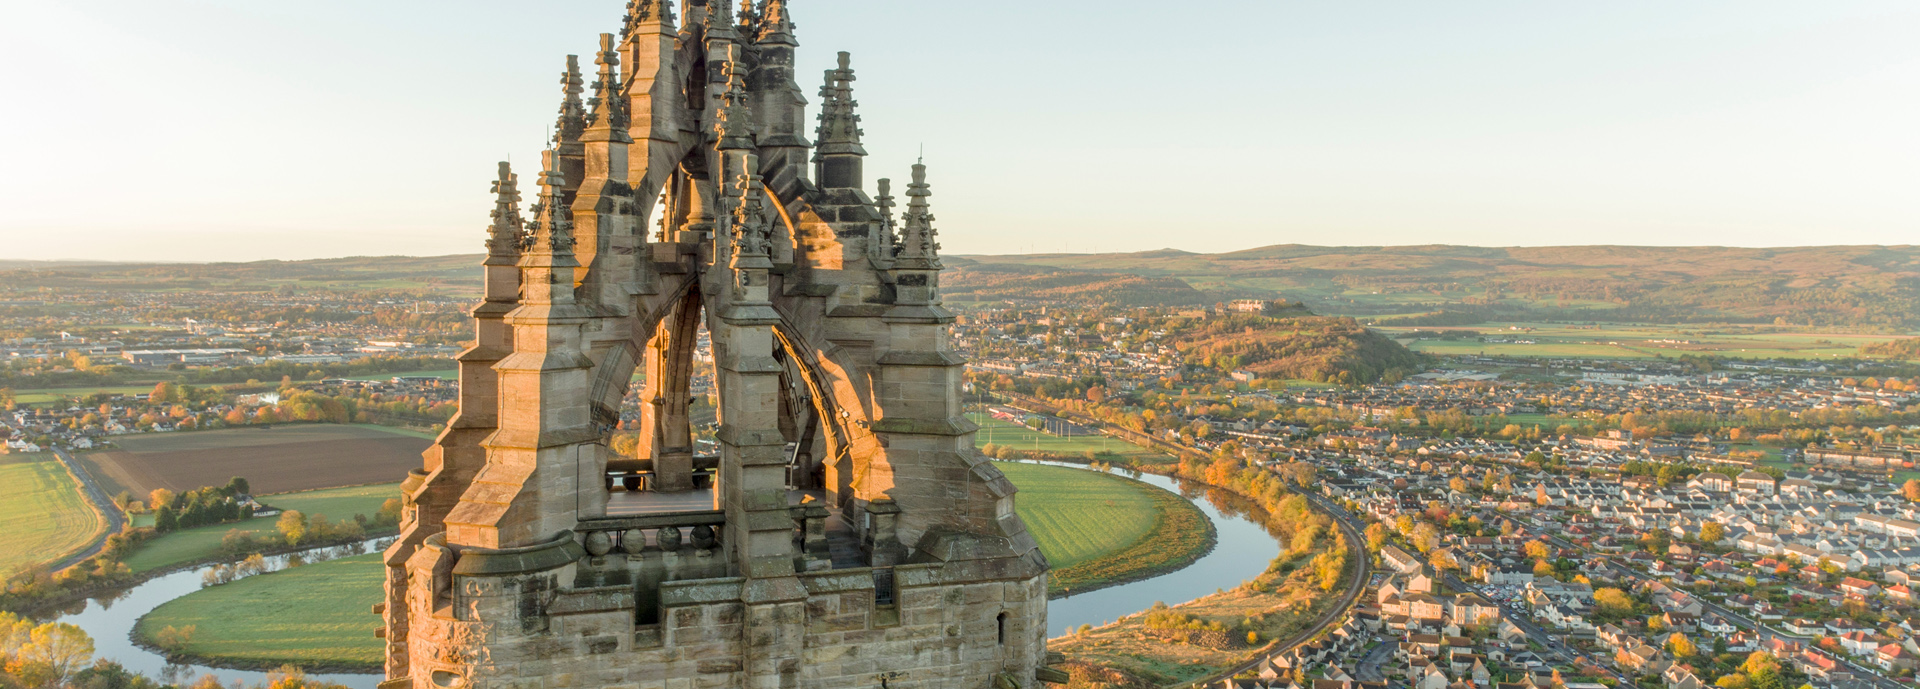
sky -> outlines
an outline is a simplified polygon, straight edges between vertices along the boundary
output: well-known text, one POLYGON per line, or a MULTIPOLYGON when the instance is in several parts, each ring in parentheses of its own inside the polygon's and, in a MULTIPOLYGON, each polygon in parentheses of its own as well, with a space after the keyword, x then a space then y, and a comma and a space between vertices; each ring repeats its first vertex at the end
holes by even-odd
MULTIPOLYGON (((800 45, 799 83, 811 102, 837 50, 851 51, 868 151, 867 178, 904 178, 923 149, 946 253, 1225 251, 1275 244, 1702 245, 1916 244, 1920 226, 1920 4, 1908 0, 1819 2, 1760 0, 1560 2, 1383 0, 1151 2, 791 0, 800 45)), ((0 258, 210 261, 480 252, 496 160, 511 159, 529 180, 559 99, 557 76, 567 54, 592 55, 598 33, 616 31, 625 0, 67 0, 16 4, 0 31, 0 258)))

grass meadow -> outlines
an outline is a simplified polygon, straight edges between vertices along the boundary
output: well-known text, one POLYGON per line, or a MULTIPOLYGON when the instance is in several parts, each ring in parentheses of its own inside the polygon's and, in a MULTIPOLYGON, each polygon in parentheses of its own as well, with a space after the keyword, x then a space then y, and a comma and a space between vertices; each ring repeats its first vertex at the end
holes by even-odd
POLYGON ((1203 555, 1212 544, 1212 533, 1206 517, 1191 502, 1163 489, 1118 476, 1081 469, 1000 461, 997 465, 1019 490, 1015 508, 1054 569, 1048 578, 1051 592, 1079 590, 1181 566, 1203 555))
POLYGON ((380 553, 370 553, 245 578, 223 585, 204 589, 163 604, 136 623, 135 636, 150 641, 164 627, 196 627, 192 640, 177 652, 249 666, 275 666, 290 661, 303 666, 373 669, 380 663, 383 642, 372 634, 380 618, 369 613, 373 604, 380 602, 384 568, 380 553))
MULTIPOLYGON (((383 573, 379 552, 293 568, 198 591, 162 605, 137 623, 136 635, 149 640, 164 627, 196 626, 193 640, 182 651, 188 655, 250 666, 270 667, 288 663, 310 667, 373 668, 380 662, 381 641, 370 634, 378 619, 367 612, 379 600, 383 573)), ((1204 553, 1211 541, 1204 514, 1178 495, 1131 479, 1080 469, 1016 463, 997 463, 1020 490, 1016 508, 1053 566, 1052 583, 1077 589, 1156 567, 1179 566, 1204 553)), ((394 485, 366 487, 368 495, 345 495, 341 489, 263 498, 275 506, 346 516, 355 504, 374 509, 394 485)), ((185 546, 216 548, 227 527, 206 527, 207 536, 188 532, 170 535, 167 549, 175 562, 192 559, 185 546)), ((271 530, 273 519, 261 518, 256 525, 271 530)))
MULTIPOLYGON (((209 559, 222 554, 221 542, 227 532, 236 529, 258 536, 275 533, 277 517, 259 517, 242 522, 196 527, 162 535, 139 546, 124 560, 130 569, 138 573, 209 559)), ((379 484, 260 496, 256 499, 272 507, 299 511, 308 516, 323 515, 330 520, 350 519, 356 514, 363 514, 372 519, 386 499, 398 497, 398 483, 379 484)))
MULTIPOLYGON (((1531 343, 1434 340, 1402 341, 1413 350, 1440 355, 1494 355, 1524 357, 1546 357, 1640 359, 1698 354, 1710 354, 1733 358, 1787 358, 1810 359, 1858 356, 1859 347, 1896 338, 1892 336, 1812 332, 1780 332, 1744 326, 1668 325, 1613 323, 1578 325, 1555 323, 1490 323, 1458 328, 1477 331, 1490 338, 1527 340, 1531 343)), ((1410 327, 1381 327, 1382 332, 1393 338, 1421 328, 1410 327)))
POLYGON ((52 563, 86 547, 104 526, 101 516, 87 504, 77 483, 60 462, 49 454, 41 454, 45 459, 26 460, 0 456, 0 575, 23 567, 52 563))
POLYGON ((1016 424, 993 418, 981 413, 969 413, 967 417, 982 427, 976 435, 976 443, 980 448, 990 444, 1006 446, 1021 451, 1077 455, 1090 451, 1100 454, 1132 458, 1138 462, 1146 464, 1169 463, 1175 461, 1172 457, 1139 447, 1123 440, 1099 434, 1069 437, 1051 435, 1016 424))

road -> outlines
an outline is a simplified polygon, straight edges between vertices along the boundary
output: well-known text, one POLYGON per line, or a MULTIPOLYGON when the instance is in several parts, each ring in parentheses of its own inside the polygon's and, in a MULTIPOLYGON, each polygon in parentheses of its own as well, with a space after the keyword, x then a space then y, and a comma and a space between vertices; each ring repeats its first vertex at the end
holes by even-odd
POLYGON ((125 515, 111 500, 83 464, 64 450, 54 449, 54 454, 80 480, 83 496, 96 507, 106 520, 106 526, 86 549, 53 564, 49 569, 56 572, 84 561, 98 554, 104 548, 106 537, 122 532, 125 521, 125 515))
POLYGON ((1349 583, 1339 602, 1311 627, 1275 646, 1268 652, 1234 667, 1204 679, 1189 683, 1188 687, 1200 687, 1256 668, 1270 658, 1318 636, 1343 618, 1354 606, 1371 576, 1370 559, 1364 549, 1364 537, 1356 526, 1358 522, 1344 509, 1315 494, 1295 491, 1307 499, 1315 508, 1332 518, 1345 535, 1349 561, 1357 563, 1355 575, 1349 583))
MULTIPOLYGON (((1354 606, 1371 575, 1371 561, 1364 548, 1363 526, 1345 509, 1319 495, 1308 492, 1294 491, 1306 498, 1318 510, 1332 518, 1344 534, 1350 562, 1357 563, 1355 573, 1338 603, 1311 627, 1272 647, 1271 651, 1224 671, 1186 685, 1190 687, 1201 687, 1255 668, 1271 657, 1318 636, 1344 617, 1354 606)), ((1090 418, 1072 418, 1073 422, 1084 423, 1114 432, 1122 438, 1130 437, 1131 431, 1090 418)), ((1200 452, 1189 448, 1178 448, 1190 452, 1200 452)))

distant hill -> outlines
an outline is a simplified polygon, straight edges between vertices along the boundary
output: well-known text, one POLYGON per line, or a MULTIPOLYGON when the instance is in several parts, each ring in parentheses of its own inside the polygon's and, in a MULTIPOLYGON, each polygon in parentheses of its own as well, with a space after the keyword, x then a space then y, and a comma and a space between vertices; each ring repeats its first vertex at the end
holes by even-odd
MULTIPOLYGON (((1920 330, 1920 246, 1848 246, 1769 248, 1586 246, 1560 247, 1467 247, 1463 246, 1341 247, 1277 245, 1215 255, 1169 250, 1105 254, 970 255, 949 257, 943 291, 954 300, 1046 302, 1127 306, 1173 306, 1207 304, 1238 298, 1296 298, 1320 314, 1354 316, 1370 322, 1420 326, 1469 325, 1482 322, 1550 319, 1679 323, 1713 322, 1865 327, 1891 331, 1920 330)), ((191 264, 0 262, 0 284, 18 289, 61 287, 130 290, 263 290, 281 287, 430 294, 472 299, 479 294, 478 254, 429 257, 360 257, 303 261, 191 264)))
POLYGON ((1349 318, 1316 316, 1274 317, 1235 315, 1212 318, 1179 319, 1167 325, 1169 340, 1187 364, 1217 369, 1224 374, 1245 370, 1264 378, 1303 379, 1319 382, 1360 383, 1384 379, 1397 381, 1424 368, 1420 355, 1349 318))
POLYGON ((1406 325, 1462 325, 1493 320, 1603 320, 1681 323, 1694 322, 1779 323, 1795 325, 1862 326, 1896 330, 1920 329, 1920 246, 1847 246, 1772 248, 1580 246, 1570 247, 1466 247, 1462 246, 1338 247, 1278 245, 1218 254, 1200 254, 1170 250, 1114 254, 1058 254, 963 257, 973 266, 1018 266, 1084 273, 1117 273, 1150 278, 1178 278, 1211 299, 1242 297, 1299 299, 1319 313, 1401 320, 1406 325))

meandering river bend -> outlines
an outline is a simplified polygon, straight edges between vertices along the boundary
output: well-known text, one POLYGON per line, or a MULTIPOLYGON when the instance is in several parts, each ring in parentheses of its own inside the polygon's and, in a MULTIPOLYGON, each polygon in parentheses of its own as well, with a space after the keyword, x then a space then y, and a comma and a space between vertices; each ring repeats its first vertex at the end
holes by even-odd
MULTIPOLYGON (((1222 490, 1178 479, 1146 474, 1138 480, 1174 492, 1195 503, 1215 526, 1218 542, 1212 551, 1185 568, 1152 578, 1053 600, 1048 611, 1050 636, 1059 636, 1084 624, 1099 626, 1145 609, 1158 600, 1173 605, 1236 586, 1260 574, 1280 551, 1280 544, 1259 521, 1260 511, 1251 502, 1222 490)), ((266 673, 169 663, 164 656, 133 644, 130 634, 137 620, 163 603, 201 589, 202 576, 212 565, 160 576, 116 594, 73 605, 53 619, 82 627, 95 641, 96 657, 115 660, 130 670, 183 686, 208 673, 228 682, 262 683, 266 673)), ((311 550, 268 558, 269 569, 283 568, 292 557, 316 560, 378 550, 387 542, 380 542, 311 550)), ((375 674, 310 674, 311 678, 359 689, 373 689, 381 678, 375 674)), ((1080 465, 1044 463, 1086 470, 1080 465)))

